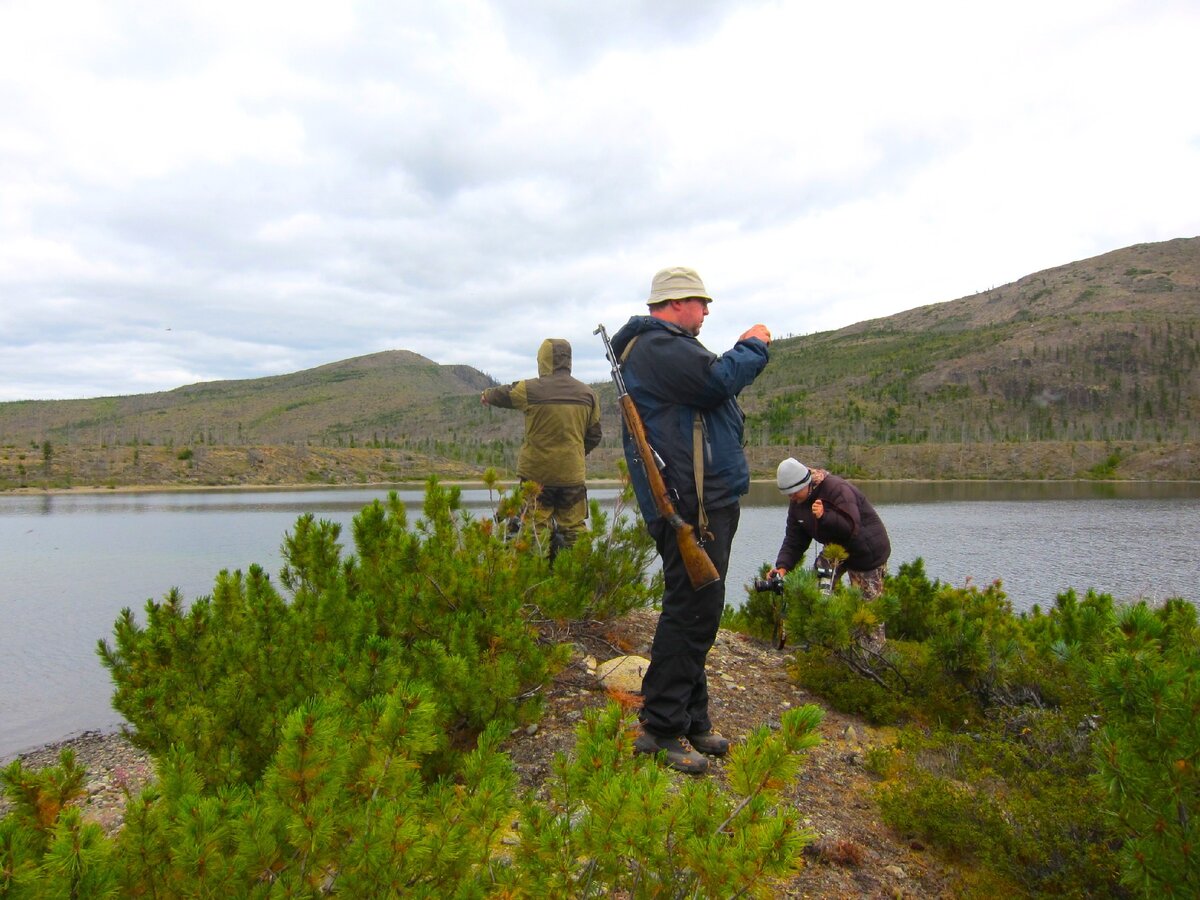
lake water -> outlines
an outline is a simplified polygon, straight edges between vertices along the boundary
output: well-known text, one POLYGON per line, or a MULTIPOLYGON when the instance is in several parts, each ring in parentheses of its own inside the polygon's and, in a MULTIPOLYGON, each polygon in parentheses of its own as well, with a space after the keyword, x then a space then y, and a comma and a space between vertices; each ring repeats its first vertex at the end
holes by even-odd
MULTIPOLYGON (((142 621, 145 602, 177 586, 188 600, 209 593, 218 570, 261 565, 277 579, 282 538, 304 511, 343 524, 344 545, 352 545, 349 523, 362 506, 387 493, 382 488, 293 491, 0 495, 0 746, 0 758, 89 729, 114 730, 122 720, 110 707, 111 684, 95 653, 96 641, 109 637, 121 608, 132 607, 142 621)), ((931 483, 859 483, 880 512, 893 542, 890 570, 921 555, 930 577, 954 584, 986 585, 999 577, 1016 609, 1049 605, 1060 591, 1093 587, 1123 598, 1200 597, 1200 484, 931 483)), ((747 498, 732 555, 727 597, 738 604, 762 563, 773 561, 781 539, 787 502, 771 484, 755 484, 747 498)), ((490 505, 486 490, 465 490, 467 508, 486 512, 490 505)), ((413 518, 419 514, 423 491, 400 490, 413 518)), ((615 490, 596 487, 591 495, 611 503, 615 490)))

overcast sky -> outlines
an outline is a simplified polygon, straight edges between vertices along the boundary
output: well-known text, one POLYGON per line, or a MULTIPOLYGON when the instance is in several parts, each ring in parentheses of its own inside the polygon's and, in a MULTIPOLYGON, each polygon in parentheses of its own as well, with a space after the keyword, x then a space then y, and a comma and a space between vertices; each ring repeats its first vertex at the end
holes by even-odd
POLYGON ((504 382, 536 374, 535 354, 542 337, 567 337, 575 347, 575 375, 594 382, 609 375, 594 328, 603 321, 611 332, 644 307, 653 271, 672 264, 696 267, 716 299, 700 339, 718 353, 759 320, 779 335, 818 332, 1001 285, 1032 272, 1137 243, 1200 235, 1199 3, 1194 0, 1009 0, 1003 3, 759 2, 752 0, 446 0, 411 2, 157 2, 0 0, 0 400, 76 398, 161 391, 196 382, 288 373, 386 349, 409 349, 442 364, 468 363, 504 382))

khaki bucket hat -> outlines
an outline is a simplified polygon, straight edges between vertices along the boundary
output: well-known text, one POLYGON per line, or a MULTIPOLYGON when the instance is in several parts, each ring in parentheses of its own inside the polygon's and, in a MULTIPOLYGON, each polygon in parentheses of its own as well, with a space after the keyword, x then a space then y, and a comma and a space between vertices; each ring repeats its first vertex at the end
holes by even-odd
POLYGON ((651 292, 646 305, 654 305, 671 300, 683 300, 691 298, 700 298, 711 301, 712 299, 696 271, 686 267, 670 267, 659 271, 653 278, 651 292))

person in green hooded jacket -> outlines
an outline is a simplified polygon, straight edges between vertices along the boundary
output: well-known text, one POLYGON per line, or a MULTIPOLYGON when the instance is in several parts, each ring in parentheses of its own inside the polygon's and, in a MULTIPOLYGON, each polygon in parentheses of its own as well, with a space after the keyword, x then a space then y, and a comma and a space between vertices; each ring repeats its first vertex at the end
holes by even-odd
POLYGON ((539 377, 483 390, 480 401, 486 405, 520 410, 525 413, 525 437, 518 456, 517 473, 522 481, 533 482, 539 486, 535 510, 535 527, 540 538, 553 518, 569 547, 584 529, 588 511, 585 456, 601 442, 600 402, 592 388, 571 376, 572 352, 570 343, 564 339, 550 338, 542 342, 537 355, 539 377))

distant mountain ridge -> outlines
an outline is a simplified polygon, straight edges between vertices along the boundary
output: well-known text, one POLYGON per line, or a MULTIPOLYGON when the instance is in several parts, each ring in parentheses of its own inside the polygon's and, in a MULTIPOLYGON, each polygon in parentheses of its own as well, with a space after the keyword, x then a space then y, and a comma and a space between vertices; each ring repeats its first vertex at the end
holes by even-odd
POLYGON ((477 394, 495 380, 468 365, 443 366, 408 350, 391 350, 331 363, 295 373, 252 379, 205 382, 156 393, 80 400, 0 402, 0 442, 39 441, 121 444, 136 442, 152 444, 281 444, 302 442, 331 443, 385 439, 378 432, 409 435, 410 425, 440 418, 439 408, 446 397, 477 394))
MULTIPOLYGON (((790 454, 861 477, 1099 477, 1111 475, 1200 478, 1200 255, 1200 236, 1134 246, 1035 273, 998 288, 817 334, 774 341, 767 370, 743 394, 748 454, 755 472, 770 472, 781 456, 790 454), (1132 455, 1153 451, 1155 470, 1132 455)), ((420 469, 420 459, 451 461, 468 475, 492 464, 511 474, 523 428, 521 415, 480 405, 477 393, 496 382, 470 366, 443 366, 410 351, 394 349, 277 377, 195 384, 153 394, 91 399, 0 403, 0 448, 154 446, 379 448, 408 451, 404 471, 420 469)), ((620 430, 611 383, 594 385, 602 397, 605 441, 589 459, 589 472, 615 475, 620 430)), ((33 461, 24 457, 19 465, 25 479, 33 461)), ((351 463, 339 463, 328 471, 351 472, 351 463)))

